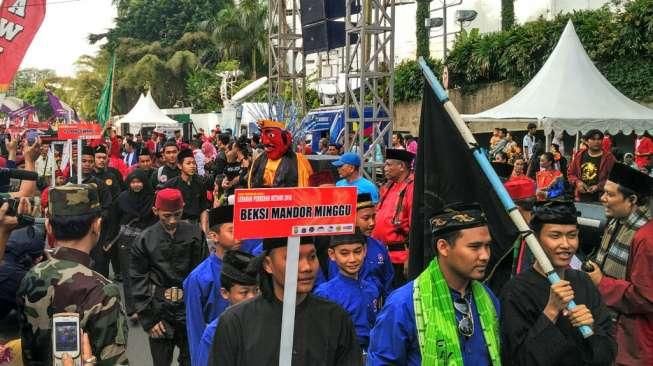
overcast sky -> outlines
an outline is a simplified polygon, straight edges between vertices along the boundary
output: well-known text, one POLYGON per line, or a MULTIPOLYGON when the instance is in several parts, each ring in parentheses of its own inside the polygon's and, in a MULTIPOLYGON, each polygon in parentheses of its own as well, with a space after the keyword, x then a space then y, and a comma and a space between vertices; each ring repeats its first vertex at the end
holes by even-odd
MULTIPOLYGON (((112 27, 117 10, 111 5, 111 0, 47 0, 46 16, 22 63, 21 68, 33 67, 43 69, 54 69, 61 76, 74 76, 74 63, 81 55, 88 54, 94 55, 98 49, 98 45, 90 45, 87 38, 90 33, 101 33, 112 27)), ((10 0, 4 0, 5 4, 10 0)))

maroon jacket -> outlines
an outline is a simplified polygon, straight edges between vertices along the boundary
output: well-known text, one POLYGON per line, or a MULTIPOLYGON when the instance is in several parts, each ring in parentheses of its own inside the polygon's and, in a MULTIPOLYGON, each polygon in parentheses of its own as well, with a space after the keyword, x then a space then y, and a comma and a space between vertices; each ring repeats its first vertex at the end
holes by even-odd
MULTIPOLYGON (((583 154, 587 154, 587 150, 579 150, 573 157, 568 169, 568 174, 567 178, 571 186, 575 188, 575 195, 577 200, 579 197, 579 193, 577 185, 577 182, 581 181, 581 163, 583 154)), ((612 153, 608 151, 603 151, 599 168, 598 189, 602 191, 611 171, 616 159, 612 153)))

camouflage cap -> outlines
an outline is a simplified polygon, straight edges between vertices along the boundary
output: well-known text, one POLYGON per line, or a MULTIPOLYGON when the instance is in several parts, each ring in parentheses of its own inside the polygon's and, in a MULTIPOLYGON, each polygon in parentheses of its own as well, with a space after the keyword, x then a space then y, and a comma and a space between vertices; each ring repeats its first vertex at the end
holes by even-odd
POLYGON ((48 195, 49 201, 48 209, 51 216, 76 216, 101 212, 97 187, 93 184, 74 184, 68 183, 66 185, 50 188, 48 195))

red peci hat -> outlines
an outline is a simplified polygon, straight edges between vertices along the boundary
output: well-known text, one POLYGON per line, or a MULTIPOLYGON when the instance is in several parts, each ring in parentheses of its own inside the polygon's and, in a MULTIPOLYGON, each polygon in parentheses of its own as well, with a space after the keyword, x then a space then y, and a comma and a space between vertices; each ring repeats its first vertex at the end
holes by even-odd
POLYGON ((171 188, 166 188, 157 192, 155 202, 155 207, 159 210, 166 211, 170 211, 170 212, 179 210, 184 207, 184 201, 181 193, 179 190, 171 188))

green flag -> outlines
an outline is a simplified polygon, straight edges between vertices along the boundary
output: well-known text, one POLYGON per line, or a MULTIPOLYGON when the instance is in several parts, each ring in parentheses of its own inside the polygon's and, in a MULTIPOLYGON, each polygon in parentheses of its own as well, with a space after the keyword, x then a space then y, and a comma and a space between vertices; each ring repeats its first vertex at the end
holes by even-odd
POLYGON ((98 105, 96 110, 97 120, 103 127, 109 119, 111 115, 112 94, 113 90, 113 76, 115 65, 115 53, 112 57, 111 65, 110 65, 103 89, 102 90, 98 105))

